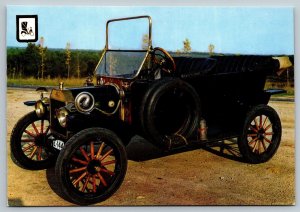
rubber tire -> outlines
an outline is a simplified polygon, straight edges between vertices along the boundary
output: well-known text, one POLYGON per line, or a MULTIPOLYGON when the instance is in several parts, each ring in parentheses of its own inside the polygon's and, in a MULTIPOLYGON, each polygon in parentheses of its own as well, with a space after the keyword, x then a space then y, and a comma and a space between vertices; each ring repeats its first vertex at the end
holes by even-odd
MULTIPOLYGON (((190 105, 186 106, 190 108, 188 112, 188 116, 185 125, 180 127, 181 129, 178 134, 182 135, 186 139, 190 138, 196 131, 199 126, 200 119, 201 115, 200 103, 200 99, 197 93, 194 88, 187 83, 179 79, 170 78, 166 78, 158 81, 153 84, 146 93, 142 103, 140 112, 142 129, 151 140, 153 144, 163 149, 170 149, 170 144, 166 142, 165 137, 167 134, 162 133, 155 125, 154 114, 156 107, 162 96, 173 89, 182 90, 185 94, 190 95, 190 105)), ((175 120, 169 120, 172 122, 175 120)))
POLYGON ((89 128, 79 132, 70 138, 66 143, 64 147, 61 151, 58 157, 55 168, 55 173, 58 185, 61 189, 61 195, 67 200, 73 203, 80 205, 88 205, 93 204, 104 201, 114 194, 118 189, 121 185, 125 177, 127 169, 127 156, 125 148, 122 142, 118 136, 113 132, 107 129, 101 128, 89 128), (68 162, 76 149, 83 144, 88 140, 100 136, 104 138, 108 139, 115 148, 119 150, 120 156, 120 173, 117 177, 112 186, 103 194, 98 196, 84 195, 80 195, 74 187, 68 178, 67 171, 68 162))
POLYGON ((173 78, 164 78, 159 80, 158 80, 153 83, 148 89, 144 95, 142 100, 140 110, 139 109, 139 114, 140 120, 139 118, 141 128, 144 133, 148 136, 149 136, 148 132, 147 131, 147 127, 145 123, 146 120, 145 115, 146 104, 148 104, 148 101, 150 97, 150 95, 153 95, 153 92, 159 88, 160 86, 164 84, 174 80, 173 78))
MULTIPOLYGON (((56 161, 56 155, 52 154, 48 159, 41 161, 36 161, 32 160, 25 156, 21 148, 20 144, 20 140, 24 131, 27 127, 28 126, 35 121, 40 120, 42 119, 36 115, 35 111, 32 111, 24 116, 17 122, 12 131, 11 138, 10 137, 11 158, 14 163, 20 167, 25 169, 34 170, 39 170, 49 168, 54 166, 56 161)), ((46 120, 48 119, 43 119, 46 120)))
POLYGON ((271 107, 267 105, 258 105, 251 109, 247 114, 243 129, 242 134, 238 139, 238 144, 239 150, 246 162, 254 164, 262 163, 267 161, 271 159, 276 152, 280 144, 281 140, 281 136, 282 132, 281 123, 280 119, 276 111, 271 107), (248 128, 253 119, 259 115, 263 115, 267 116, 272 124, 273 131, 274 133, 272 137, 272 142, 264 153, 260 154, 253 153, 251 148, 249 147, 247 138, 248 128))

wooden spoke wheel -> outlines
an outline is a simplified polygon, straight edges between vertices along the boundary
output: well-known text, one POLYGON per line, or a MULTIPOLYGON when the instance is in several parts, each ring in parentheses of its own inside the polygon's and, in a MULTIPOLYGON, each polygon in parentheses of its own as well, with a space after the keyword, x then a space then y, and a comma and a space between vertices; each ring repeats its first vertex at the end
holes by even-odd
POLYGON ((268 117, 264 115, 260 115, 256 117, 255 117, 251 123, 250 124, 248 130, 247 138, 249 147, 251 148, 253 153, 260 154, 262 154, 267 151, 268 147, 272 144, 272 137, 274 133, 273 130, 272 124, 268 117))
POLYGON ((279 117, 274 109, 266 105, 258 105, 251 110, 247 115, 244 127, 242 136, 240 137, 238 142, 239 148, 242 154, 247 161, 253 163, 259 163, 264 162, 270 159, 274 155, 278 148, 280 143, 281 137, 281 123, 279 117))
POLYGON ((112 132, 106 129, 98 128, 91 128, 82 131, 71 137, 62 150, 59 155, 56 166, 56 176, 61 187, 64 197, 70 201, 80 205, 85 205, 92 204, 103 201, 112 195, 120 186, 124 179, 127 167, 127 159, 124 145, 122 144, 120 139, 112 132))
POLYGON ((23 168, 30 169, 44 169, 54 165, 55 161, 55 156, 49 149, 48 137, 50 133, 50 126, 48 118, 38 118, 35 112, 31 112, 20 119, 15 126, 12 133, 11 138, 11 157, 14 162, 18 165, 23 168))

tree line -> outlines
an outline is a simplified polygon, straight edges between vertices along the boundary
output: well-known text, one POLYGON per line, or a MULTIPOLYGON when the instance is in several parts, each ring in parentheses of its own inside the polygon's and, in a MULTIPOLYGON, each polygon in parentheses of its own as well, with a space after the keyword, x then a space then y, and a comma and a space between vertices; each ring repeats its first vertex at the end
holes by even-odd
POLYGON ((29 43, 26 48, 8 47, 7 50, 7 74, 9 78, 20 78, 33 77, 38 79, 47 78, 54 78, 85 77, 93 74, 95 68, 100 58, 102 51, 84 50, 71 50, 70 48, 62 49, 48 49, 47 47, 43 47, 41 44, 29 43))
MULTIPOLYGON (((41 37, 39 44, 29 43, 26 48, 8 47, 7 50, 7 76, 12 79, 33 77, 37 79, 50 78, 67 78, 74 77, 78 78, 93 75, 94 70, 100 58, 102 51, 88 50, 73 50, 70 48, 71 44, 69 43, 66 44, 66 49, 49 49, 43 46, 43 37, 41 37)), ((192 52, 191 42, 187 37, 183 42, 183 48, 174 52, 169 52, 174 56, 180 56, 181 54, 198 57, 201 56, 211 56, 215 54, 214 51, 215 46, 211 43, 208 47, 208 53, 192 52)), ((294 82, 294 71, 292 66, 286 73, 280 76, 272 76, 268 79, 273 82, 294 82)), ((146 34, 142 41, 142 49, 148 49, 148 38, 146 34)), ((291 55, 292 64, 294 58, 291 55)))

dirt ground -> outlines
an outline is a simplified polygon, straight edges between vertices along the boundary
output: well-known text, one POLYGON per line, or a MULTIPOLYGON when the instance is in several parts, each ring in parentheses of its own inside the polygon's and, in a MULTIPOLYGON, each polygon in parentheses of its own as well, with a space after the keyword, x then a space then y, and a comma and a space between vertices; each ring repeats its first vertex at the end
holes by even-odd
MULTIPOLYGON (((166 155, 141 138, 137 137, 126 147, 129 159, 127 174, 121 187, 110 199, 96 205, 116 205, 120 206, 137 205, 291 205, 295 204, 295 131, 294 122, 295 114, 293 102, 271 101, 270 105, 275 108, 281 117, 283 129, 282 142, 275 156, 267 163, 253 165, 242 162, 235 141, 229 141, 221 142, 211 147, 196 149, 186 149, 166 155)), ((7 91, 7 187, 8 205, 13 206, 69 206, 74 205, 61 198, 54 177, 54 169, 35 171, 24 170, 15 165, 10 158, 9 140, 13 126, 21 116, 34 109, 23 105, 22 101, 34 100, 39 97, 35 91, 23 89, 8 89, 7 91)))

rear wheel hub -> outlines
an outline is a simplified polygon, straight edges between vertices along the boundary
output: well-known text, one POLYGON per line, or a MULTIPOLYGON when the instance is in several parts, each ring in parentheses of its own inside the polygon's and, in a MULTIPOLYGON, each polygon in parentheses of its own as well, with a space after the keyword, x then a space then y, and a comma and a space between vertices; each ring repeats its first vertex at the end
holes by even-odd
POLYGON ((96 160, 92 160, 92 162, 91 160, 87 166, 87 171, 92 175, 96 174, 100 171, 101 165, 100 161, 96 160))

